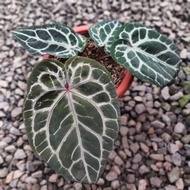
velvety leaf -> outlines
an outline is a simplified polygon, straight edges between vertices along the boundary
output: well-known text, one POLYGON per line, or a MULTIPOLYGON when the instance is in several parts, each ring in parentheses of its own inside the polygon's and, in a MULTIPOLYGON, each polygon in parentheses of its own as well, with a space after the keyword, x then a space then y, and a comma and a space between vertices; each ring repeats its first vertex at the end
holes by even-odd
POLYGON ((111 54, 113 59, 118 63, 126 67, 133 75, 142 80, 155 84, 159 86, 164 86, 172 82, 173 79, 176 75, 179 68, 181 62, 178 51, 176 47, 172 41, 165 36, 152 29, 147 27, 143 25, 134 23, 135 24, 127 24, 118 30, 117 35, 119 39, 115 42, 111 48, 111 54))
POLYGON ((108 157, 109 153, 112 148, 115 137, 116 138, 119 126, 119 109, 118 100, 114 84, 108 71, 100 64, 92 59, 79 57, 72 57, 64 65, 58 61, 51 59, 44 60, 35 67, 30 76, 28 86, 28 92, 24 106, 24 121, 30 144, 33 149, 39 157, 47 162, 49 166, 69 180, 75 180, 88 183, 96 182, 103 171, 104 166, 108 157))
POLYGON ((50 54, 58 57, 67 58, 77 55, 78 53, 83 51, 86 45, 86 38, 76 33, 70 28, 64 25, 57 23, 53 24, 49 24, 38 26, 34 26, 23 28, 18 29, 12 31, 13 35, 24 48, 35 55, 37 55, 50 54))
POLYGON ((110 53, 110 48, 113 43, 115 40, 115 35, 118 30, 122 25, 122 24, 117 21, 101 21, 103 22, 99 22, 93 26, 89 28, 89 34, 90 36, 98 46, 102 47, 105 46, 105 52, 110 53))

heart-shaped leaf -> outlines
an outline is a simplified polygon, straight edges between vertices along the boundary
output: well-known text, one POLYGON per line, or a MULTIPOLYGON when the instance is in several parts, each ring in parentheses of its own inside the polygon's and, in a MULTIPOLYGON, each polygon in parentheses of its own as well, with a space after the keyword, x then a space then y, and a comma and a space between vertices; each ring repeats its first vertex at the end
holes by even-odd
POLYGON ((103 172, 103 168, 107 159, 115 138, 116 138, 119 125, 118 117, 120 116, 119 111, 118 100, 114 84, 108 71, 101 65, 92 59, 79 57, 72 57, 64 65, 58 61, 51 59, 44 60, 37 65, 30 76, 28 87, 28 93, 25 101, 24 112, 24 120, 29 141, 32 148, 41 159, 47 162, 49 166, 69 180, 75 180, 88 183, 96 182, 98 178, 103 172))
POLYGON ((14 36, 23 47, 27 50, 35 55, 51 54, 52 55, 63 58, 68 58, 77 55, 78 53, 83 51, 86 45, 86 38, 83 36, 74 32, 74 30, 64 25, 57 23, 53 24, 49 24, 38 26, 34 26, 13 30, 12 32, 14 36))
POLYGON ((115 40, 115 35, 118 30, 122 25, 122 24, 117 21, 101 21, 103 22, 99 22, 93 26, 89 28, 89 34, 90 36, 98 46, 102 47, 105 46, 105 51, 106 53, 110 53, 110 48, 113 43, 115 40))
POLYGON ((176 75, 179 68, 181 62, 178 51, 176 47, 172 41, 165 36, 152 29, 140 24, 133 23, 135 24, 127 24, 120 28, 117 34, 119 40, 115 42, 111 48, 111 54, 113 59, 118 63, 126 67, 133 75, 142 80, 155 84, 159 86, 164 86, 170 83, 176 75))

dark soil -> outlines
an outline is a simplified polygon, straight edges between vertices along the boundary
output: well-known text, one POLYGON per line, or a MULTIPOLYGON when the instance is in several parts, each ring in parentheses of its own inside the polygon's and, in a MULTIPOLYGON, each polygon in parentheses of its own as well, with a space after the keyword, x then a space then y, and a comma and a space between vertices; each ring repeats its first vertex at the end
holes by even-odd
POLYGON ((102 64, 111 74, 116 87, 120 84, 125 74, 125 70, 127 70, 122 66, 116 63, 112 58, 112 57, 104 52, 104 47, 99 47, 90 39, 88 39, 87 45, 85 49, 82 53, 79 54, 79 56, 87 57, 95 60, 102 64))

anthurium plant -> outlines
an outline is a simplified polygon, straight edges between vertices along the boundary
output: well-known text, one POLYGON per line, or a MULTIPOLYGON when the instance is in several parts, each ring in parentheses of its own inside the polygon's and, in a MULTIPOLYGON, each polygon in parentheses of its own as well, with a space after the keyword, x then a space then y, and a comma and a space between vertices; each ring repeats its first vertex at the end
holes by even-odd
MULTIPOLYGON (((43 60, 35 66, 28 80, 27 92, 24 104, 23 115, 29 142, 33 150, 38 157, 43 160, 55 171, 70 180, 80 181, 86 183, 96 183, 103 172, 109 153, 113 146, 114 141, 117 136, 120 124, 119 120, 120 116, 119 105, 114 83, 110 74, 105 67, 98 62, 89 58, 78 56, 79 53, 84 51, 87 43, 87 38, 74 32, 70 27, 57 23, 27 27, 12 31, 13 35, 24 48, 35 55, 40 55, 49 54, 59 58, 65 58, 65 63, 60 62, 59 59, 51 59, 43 60)), ((180 65, 180 60, 178 50, 172 41, 165 36, 150 28, 144 25, 136 23, 132 23, 122 24, 117 21, 103 21, 97 23, 89 28, 89 37, 99 46, 104 47, 106 53, 110 55, 117 63, 123 65, 127 69, 135 76, 144 81, 157 85, 161 87, 171 83, 176 75, 180 65)))

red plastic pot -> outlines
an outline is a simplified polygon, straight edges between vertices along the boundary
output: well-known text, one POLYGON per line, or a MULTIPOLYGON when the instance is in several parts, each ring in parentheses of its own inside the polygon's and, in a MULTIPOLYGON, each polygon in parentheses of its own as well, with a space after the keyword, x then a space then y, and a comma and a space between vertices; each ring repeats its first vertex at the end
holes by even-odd
MULTIPOLYGON (((129 88, 133 80, 133 75, 127 70, 126 69, 125 75, 119 86, 117 87, 116 91, 119 98, 121 98, 124 94, 129 88)), ((79 26, 73 27, 74 31, 80 34, 88 37, 89 36, 88 33, 88 27, 89 29, 90 25, 81 25, 83 26, 79 26)), ((50 58, 50 56, 51 55, 47 54, 43 56, 43 60, 44 59, 50 58)))

